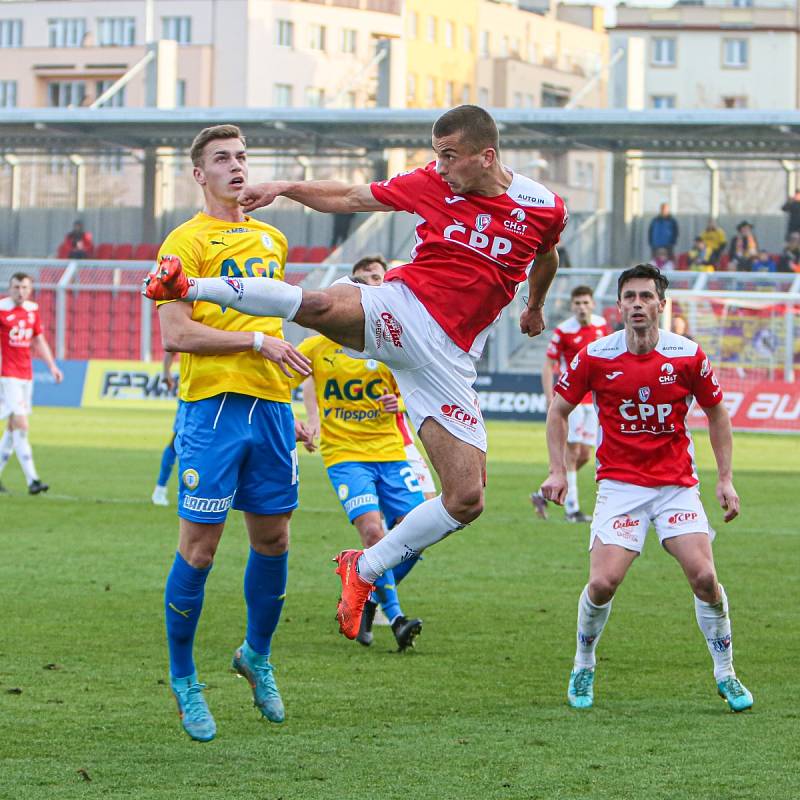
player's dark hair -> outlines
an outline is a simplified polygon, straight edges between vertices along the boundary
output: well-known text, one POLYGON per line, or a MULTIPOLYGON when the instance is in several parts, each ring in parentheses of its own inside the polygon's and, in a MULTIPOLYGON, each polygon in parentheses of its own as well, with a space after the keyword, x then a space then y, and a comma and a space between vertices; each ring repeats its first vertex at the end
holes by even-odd
POLYGON ((240 139, 246 148, 246 141, 238 126, 231 124, 224 124, 209 127, 202 130, 193 140, 190 150, 190 157, 194 166, 202 167, 203 161, 203 155, 205 146, 211 141, 225 139, 240 139))
POLYGON ((570 299, 572 300, 580 296, 586 296, 593 297, 593 292, 592 288, 586 285, 580 285, 573 288, 570 295, 570 299))
POLYGON ((361 258, 356 262, 354 264, 352 268, 352 274, 354 275, 359 271, 367 267, 373 263, 379 263, 382 267, 384 272, 387 272, 389 266, 385 258, 379 254, 368 255, 361 258))
POLYGON ((638 278, 653 279, 659 299, 664 300, 666 297, 666 290, 669 286, 669 282, 667 278, 660 270, 653 266, 648 264, 639 264, 622 272, 619 277, 618 282, 618 299, 621 299, 621 294, 624 284, 630 280, 638 278))
POLYGON ((9 287, 14 280, 19 281, 28 280, 33 282, 32 276, 26 273, 22 272, 18 272, 11 275, 9 281, 9 287))
POLYGON ((460 105, 446 112, 435 121, 432 132, 434 137, 439 138, 460 133, 463 141, 471 146, 475 153, 490 147, 499 152, 499 134, 497 126, 491 115, 481 107, 473 105, 460 105))

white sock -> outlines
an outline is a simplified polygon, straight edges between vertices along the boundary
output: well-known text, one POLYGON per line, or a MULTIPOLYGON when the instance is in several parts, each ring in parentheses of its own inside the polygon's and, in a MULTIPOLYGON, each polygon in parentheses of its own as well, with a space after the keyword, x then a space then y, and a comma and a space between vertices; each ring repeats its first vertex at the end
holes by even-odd
POLYGON ((38 479, 38 475, 34 464, 31 446, 28 440, 26 430, 17 429, 12 432, 15 451, 26 478, 28 484, 38 479))
POLYGON ((565 509, 567 513, 574 513, 579 510, 578 492, 577 483, 577 471, 574 470, 566 472, 568 489, 565 501, 565 509))
POLYGON ((0 473, 1 475, 14 450, 14 446, 11 431, 6 429, 0 441, 0 473))
POLYGON ((604 605, 596 606, 589 598, 587 584, 581 593, 578 606, 577 635, 577 646, 574 664, 575 670, 584 669, 593 669, 596 663, 595 650, 610 613, 613 600, 604 605))
POLYGON ((293 319, 301 304, 303 291, 301 287, 269 278, 215 278, 191 279, 189 290, 185 299, 191 301, 201 300, 218 304, 223 308, 232 308, 243 313, 255 316, 278 317, 289 320, 293 319))
POLYGON ((730 621, 727 597, 721 583, 719 586, 721 598, 717 604, 711 604, 694 597, 696 619, 705 639, 714 664, 714 677, 718 681, 735 674, 733 666, 733 652, 730 621))
POLYGON ((408 559, 419 555, 423 550, 444 538, 450 533, 464 527, 448 513, 443 504, 441 495, 421 504, 408 513, 403 520, 399 523, 376 544, 365 550, 358 563, 358 573, 365 581, 372 583, 387 570, 408 559))

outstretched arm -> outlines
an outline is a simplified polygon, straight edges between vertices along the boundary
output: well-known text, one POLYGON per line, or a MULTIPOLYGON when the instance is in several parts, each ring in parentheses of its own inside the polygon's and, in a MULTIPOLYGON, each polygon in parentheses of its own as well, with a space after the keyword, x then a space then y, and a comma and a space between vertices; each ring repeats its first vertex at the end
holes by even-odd
POLYGON ((721 507, 726 511, 724 521, 729 522, 739 515, 740 501, 732 482, 732 456, 733 444, 731 423, 728 412, 723 403, 719 403, 712 408, 702 408, 708 419, 710 443, 717 463, 718 479, 716 490, 716 495, 721 507))
POLYGON ((567 491, 567 483, 565 457, 568 429, 568 418, 575 406, 567 401, 560 394, 555 394, 547 412, 546 432, 549 460, 549 475, 542 485, 541 492, 545 499, 553 501, 560 505, 564 502, 567 491))
POLYGON ((46 338, 43 334, 39 334, 34 340, 41 356, 47 365, 55 382, 60 383, 63 379, 63 375, 56 363, 46 338))
POLYGON ((547 293, 558 269, 559 261, 557 250, 554 246, 551 250, 538 255, 530 269, 528 277, 529 295, 527 306, 520 316, 520 325, 521 331, 531 337, 539 335, 545 328, 543 309, 547 293))
POLYGON ((305 181, 301 182, 273 181, 245 187, 239 196, 239 203, 245 213, 269 205, 279 196, 285 196, 317 211, 339 213, 347 213, 363 211, 390 211, 394 209, 376 201, 368 184, 348 184, 337 181, 305 181))

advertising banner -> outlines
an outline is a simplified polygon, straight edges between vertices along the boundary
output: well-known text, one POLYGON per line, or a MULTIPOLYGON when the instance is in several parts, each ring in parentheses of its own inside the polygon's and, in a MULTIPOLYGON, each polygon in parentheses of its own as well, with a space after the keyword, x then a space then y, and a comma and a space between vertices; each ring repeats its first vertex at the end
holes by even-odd
POLYGON ((485 419, 507 419, 537 421, 544 421, 546 414, 546 401, 542 388, 541 377, 537 375, 502 373, 479 374, 475 383, 475 388, 478 394, 481 411, 485 419))
POLYGON ((33 401, 35 406, 80 407, 81 403, 87 365, 87 361, 78 361, 58 360, 57 363, 63 374, 63 381, 59 384, 55 383, 44 361, 33 359, 33 401))
POLYGON ((161 377, 161 363, 157 361, 151 362, 115 360, 93 360, 88 363, 82 401, 84 407, 101 407, 156 408, 171 409, 175 407, 177 394, 176 390, 169 390, 161 377))

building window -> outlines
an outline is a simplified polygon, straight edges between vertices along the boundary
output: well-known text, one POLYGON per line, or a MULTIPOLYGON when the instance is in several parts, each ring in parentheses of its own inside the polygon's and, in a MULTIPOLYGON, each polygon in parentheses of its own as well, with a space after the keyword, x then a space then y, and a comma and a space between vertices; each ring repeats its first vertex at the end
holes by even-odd
POLYGON ((535 103, 534 96, 532 93, 527 93, 526 96, 526 106, 529 108, 533 108, 535 103))
POLYGON ((48 20, 48 41, 49 47, 81 47, 86 33, 86 22, 84 18, 52 18, 48 20))
POLYGON ((187 87, 186 80, 182 79, 178 79, 176 82, 176 88, 175 101, 176 107, 186 107, 187 87))
POLYGON ((479 105, 483 107, 489 107, 489 88, 479 88, 479 105))
POLYGON ((17 82, 13 80, 0 80, 0 108, 12 108, 17 106, 17 82))
POLYGON ((471 100, 471 88, 469 84, 464 84, 462 88, 461 95, 461 100, 462 104, 470 104, 471 100))
POLYGON ((278 19, 275 31, 276 36, 275 43, 278 46, 290 48, 294 47, 294 26, 293 21, 278 19))
POLYGON ((748 107, 747 96, 726 96, 722 98, 723 107, 729 109, 742 109, 748 107))
POLYGON ((536 44, 533 42, 529 42, 527 49, 527 61, 533 64, 537 63, 537 53, 536 44))
POLYGON ((311 24, 309 30, 309 45, 310 49, 324 51, 326 48, 326 27, 318 24, 311 24))
POLYGON ((453 81, 446 81, 444 89, 444 103, 445 107, 451 107, 454 105, 454 101, 455 89, 453 81))
POLYGON ((349 108, 356 108, 357 101, 357 97, 356 92, 351 90, 346 92, 343 97, 343 103, 344 107, 349 108))
POLYGON ((509 53, 509 37, 504 35, 501 39, 500 48, 500 57, 503 58, 508 57, 509 53))
POLYGON ((307 87, 305 93, 305 104, 309 107, 323 107, 325 102, 325 94, 323 88, 307 87))
POLYGON ((655 109, 675 109, 675 97, 671 95, 653 95, 651 98, 651 106, 655 109))
POLYGON ((97 44, 100 46, 132 46, 135 42, 135 18, 131 17, 102 17, 97 19, 97 44))
POLYGON ((561 87, 557 87, 545 84, 542 88, 541 95, 541 107, 545 108, 550 107, 564 107, 569 102, 570 94, 568 88, 561 87))
POLYGON ((518 109, 522 107, 523 103, 522 94, 521 92, 513 92, 513 107, 518 109))
POLYGON ((745 39, 723 39, 723 66, 728 67, 741 68, 747 66, 748 60, 748 41, 745 39))
POLYGON ((446 47, 451 48, 455 47, 455 27, 454 23, 448 20, 449 21, 445 21, 444 32, 444 42, 446 47))
MULTIPOLYGON (((125 107, 125 88, 124 86, 115 92, 112 96, 102 103, 99 107, 125 107)), ((96 81, 95 86, 95 100, 103 94, 117 81, 110 79, 96 81)))
POLYGON ((182 16, 180 17, 162 17, 162 38, 168 40, 173 40, 180 44, 191 44, 191 17, 182 16))
POLYGON ((66 81, 53 81, 48 84, 48 105, 52 107, 79 107, 83 105, 86 97, 86 83, 83 81, 66 81))
POLYGON ((408 16, 408 20, 407 31, 409 39, 416 39, 418 35, 418 16, 417 12, 411 11, 408 16))
POLYGON ((0 20, 0 47, 4 48, 17 47, 22 46, 22 31, 23 25, 22 20, 15 19, 0 20))
POLYGON ((733 0, 732 5, 737 8, 746 8, 753 7, 754 3, 753 0, 733 0))
POLYGON ((293 87, 289 84, 274 84, 273 93, 273 105, 277 107, 291 107, 293 103, 293 87))
POLYGON ((484 58, 490 57, 490 33, 487 31, 480 31, 480 56, 484 58))
POLYGON ((676 41, 674 38, 656 37, 653 40, 653 53, 652 64, 660 66, 674 66, 676 62, 676 41))
POLYGON ((654 170, 652 179, 653 183, 662 184, 671 184, 673 181, 673 172, 672 167, 667 164, 662 163, 657 165, 654 170))
POLYGON ((437 104, 436 99, 436 79, 430 76, 427 80, 426 102, 428 107, 436 107, 437 104))
POLYGON ((417 82, 416 75, 412 73, 408 73, 407 78, 407 98, 409 102, 414 103, 416 102, 417 88, 417 82))
POLYGON ((100 152, 97 157, 97 166, 99 171, 104 173, 119 174, 123 173, 124 161, 124 152, 121 150, 110 150, 100 152))
POLYGON ((582 187, 588 189, 594 189, 594 164, 590 162, 578 161, 575 163, 576 172, 575 179, 575 186, 582 187))
POLYGON ((437 19, 433 16, 428 16, 427 21, 427 26, 426 30, 427 34, 427 42, 435 44, 437 40, 437 19))
POLYGON ((463 28, 463 49, 468 52, 471 52, 473 49, 473 30, 471 26, 465 25, 463 28))
POLYGON ((354 29, 342 29, 342 53, 356 54, 357 50, 357 31, 354 29))

